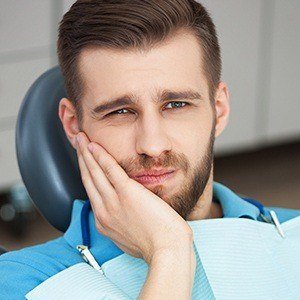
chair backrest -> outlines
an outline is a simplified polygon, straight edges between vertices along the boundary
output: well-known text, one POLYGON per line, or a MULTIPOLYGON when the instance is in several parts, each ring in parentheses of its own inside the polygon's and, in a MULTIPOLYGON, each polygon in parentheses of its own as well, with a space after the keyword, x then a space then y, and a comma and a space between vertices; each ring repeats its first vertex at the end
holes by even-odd
POLYGON ((5 248, 4 250, 4 248, 0 246, 0 255, 1 255, 7 252, 5 248))
POLYGON ((22 178, 30 196, 44 217, 57 229, 64 232, 67 228, 70 222, 72 204, 75 199, 88 199, 87 195, 81 180, 77 159, 76 151, 72 147, 67 138, 58 115, 58 107, 60 99, 66 96, 63 77, 61 73, 60 68, 56 66, 43 74, 34 82, 26 94, 19 111, 16 129, 16 149, 19 168, 22 178))

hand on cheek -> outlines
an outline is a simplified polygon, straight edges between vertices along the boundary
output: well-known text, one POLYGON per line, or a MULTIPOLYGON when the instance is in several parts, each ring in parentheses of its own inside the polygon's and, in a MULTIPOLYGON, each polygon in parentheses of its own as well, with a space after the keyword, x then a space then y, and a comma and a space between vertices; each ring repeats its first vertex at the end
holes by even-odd
POLYGON ((131 179, 113 157, 101 146, 94 142, 91 143, 85 134, 82 132, 78 134, 79 140, 77 148, 77 152, 82 181, 86 190, 92 206, 98 231, 112 239, 121 249, 127 253, 137 257, 142 257, 149 263, 158 251, 173 249, 175 251, 182 249, 182 243, 186 242, 188 244, 192 242, 192 232, 187 222, 183 219, 166 203, 160 198, 135 180, 131 179))

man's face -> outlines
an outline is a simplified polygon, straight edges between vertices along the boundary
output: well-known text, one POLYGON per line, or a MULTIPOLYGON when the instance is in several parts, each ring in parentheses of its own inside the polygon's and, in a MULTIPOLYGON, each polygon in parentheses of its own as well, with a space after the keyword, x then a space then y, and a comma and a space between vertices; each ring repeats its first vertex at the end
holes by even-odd
POLYGON ((83 108, 83 120, 81 128, 91 140, 100 144, 116 159, 130 177, 140 182, 147 188, 152 191, 173 207, 182 217, 186 218, 192 210, 202 194, 209 178, 213 160, 213 147, 215 135, 215 113, 210 103, 208 85, 204 75, 201 60, 202 55, 200 46, 194 35, 181 33, 165 44, 158 46, 147 53, 96 49, 85 49, 80 55, 80 69, 85 82, 85 93, 81 103, 83 108), (175 170, 169 178, 162 182, 146 182, 135 177, 137 173, 155 169, 175 170), (126 100, 131 97, 134 104, 124 104, 104 111, 92 112, 95 108, 106 102, 110 102, 119 97, 126 100), (164 102, 160 102, 163 91, 177 92, 189 92, 190 94, 175 99, 170 93, 164 102), (192 91, 195 99, 189 99, 192 91))

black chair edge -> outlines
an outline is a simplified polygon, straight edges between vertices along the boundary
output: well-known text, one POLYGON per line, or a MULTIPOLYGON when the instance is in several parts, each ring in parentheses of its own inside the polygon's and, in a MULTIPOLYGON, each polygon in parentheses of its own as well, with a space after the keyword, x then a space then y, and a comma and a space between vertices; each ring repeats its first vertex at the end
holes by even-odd
POLYGON ((1 255, 7 252, 5 248, 4 250, 4 248, 0 246, 0 255, 1 255))

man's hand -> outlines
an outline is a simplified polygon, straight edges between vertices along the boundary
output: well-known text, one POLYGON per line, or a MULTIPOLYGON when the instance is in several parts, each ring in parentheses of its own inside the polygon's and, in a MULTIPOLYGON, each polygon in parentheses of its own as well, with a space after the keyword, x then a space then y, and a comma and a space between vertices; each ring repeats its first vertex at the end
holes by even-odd
POLYGON ((142 257, 149 265, 154 258, 162 257, 167 254, 178 255, 188 249, 190 250, 193 240, 192 235, 192 231, 188 224, 179 214, 160 198, 153 193, 138 182, 130 178, 117 162, 103 147, 96 143, 91 143, 85 134, 82 132, 78 134, 80 141, 77 147, 77 152, 82 181, 89 197, 94 214, 97 230, 102 234, 110 238, 125 252, 136 257, 142 257), (92 151, 87 147, 92 145, 92 151))

